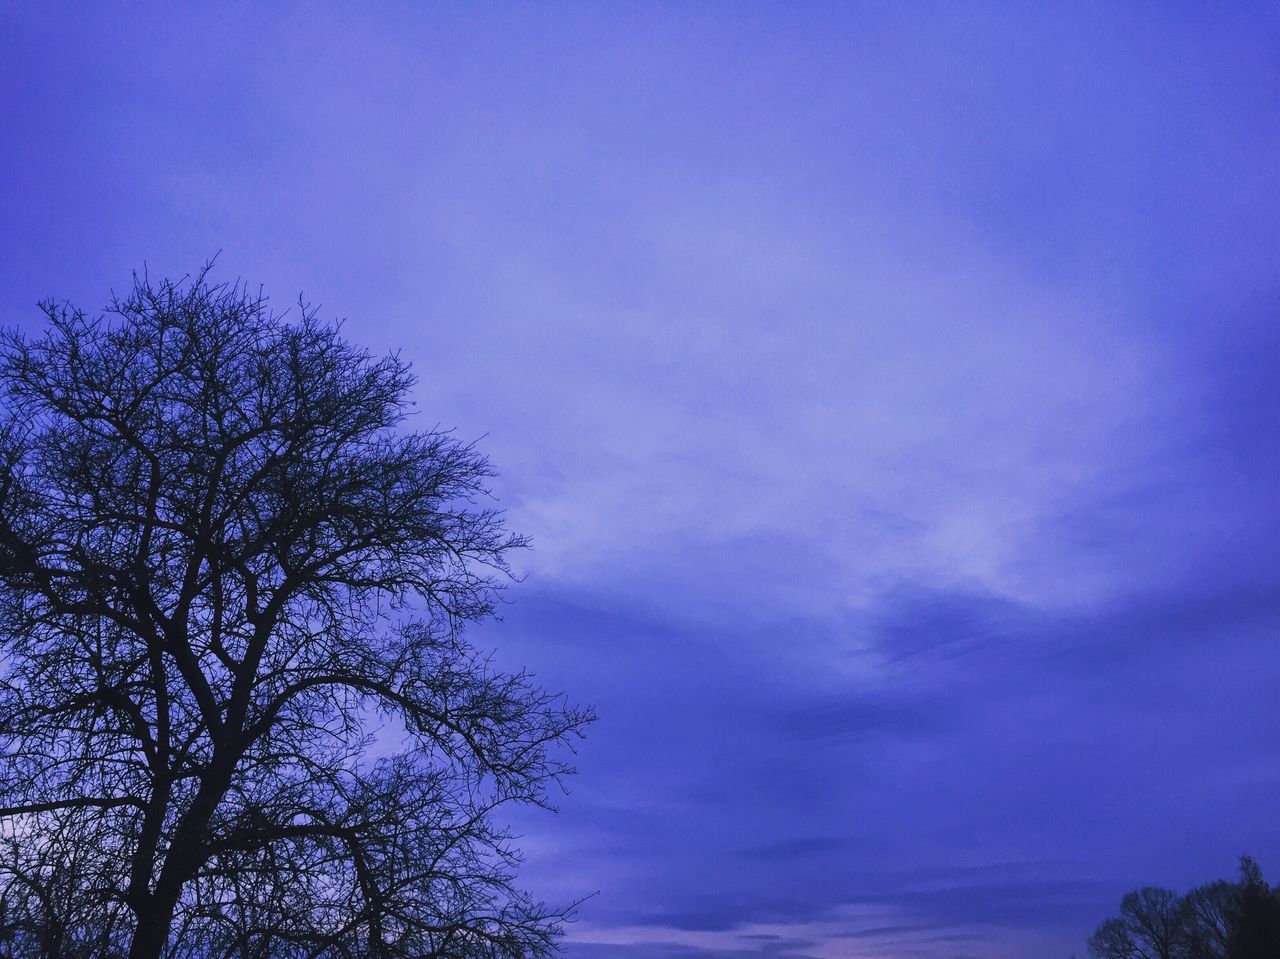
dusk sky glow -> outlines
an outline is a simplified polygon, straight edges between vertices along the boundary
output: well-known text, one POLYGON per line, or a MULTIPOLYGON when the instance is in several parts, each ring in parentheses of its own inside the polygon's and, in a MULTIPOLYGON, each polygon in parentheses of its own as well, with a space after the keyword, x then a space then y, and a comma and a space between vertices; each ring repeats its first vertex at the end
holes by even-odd
POLYGON ((94 312, 139 269, 178 278, 220 251, 213 277, 260 284, 282 310, 301 293, 375 354, 398 350, 418 374, 416 426, 450 426, 491 456, 510 526, 533 537, 502 618, 471 638, 599 712, 558 815, 520 814, 526 886, 551 902, 591 895, 565 938, 567 959, 1068 959, 1127 889, 1150 882, 1179 889, 1232 873, 1242 852, 1280 881, 1280 127, 1280 6, 1243 3, 237 4, 7 4, 0 13, 0 323, 35 326, 40 298, 65 298, 94 312))

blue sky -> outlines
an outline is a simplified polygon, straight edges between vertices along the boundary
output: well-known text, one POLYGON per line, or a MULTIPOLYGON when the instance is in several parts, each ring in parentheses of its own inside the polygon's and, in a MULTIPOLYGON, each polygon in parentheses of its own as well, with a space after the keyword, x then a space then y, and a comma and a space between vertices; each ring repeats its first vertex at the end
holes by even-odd
POLYGON ((0 305, 5 323, 35 322, 35 300, 56 295, 95 309, 139 267, 181 276, 219 250, 218 276, 259 282, 283 307, 302 291, 365 347, 400 351, 419 372, 420 421, 484 439, 512 525, 535 538, 505 617, 473 638, 600 711, 560 816, 522 819, 528 885, 553 900, 593 893, 566 941, 569 959, 725 959, 729 957, 1066 958, 1129 887, 1150 882, 1181 888, 1228 873, 1246 850, 1279 877, 1280 496, 1280 15, 1273 4, 674 4, 8 5, 0 14, 0 305))

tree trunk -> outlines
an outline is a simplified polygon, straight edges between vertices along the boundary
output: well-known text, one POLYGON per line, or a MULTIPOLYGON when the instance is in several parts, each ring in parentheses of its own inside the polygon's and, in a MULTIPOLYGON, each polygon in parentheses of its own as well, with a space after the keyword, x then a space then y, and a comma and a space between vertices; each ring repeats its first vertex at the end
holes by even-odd
POLYGON ((129 952, 129 959, 162 959, 167 942, 176 902, 165 903, 154 899, 137 914, 137 924, 129 952))
POLYGON ((136 908, 137 924, 128 959, 161 959, 166 946, 173 917, 183 886, 191 878, 206 852, 198 837, 204 834, 215 809, 230 781, 232 762, 228 762, 223 747, 219 743, 210 767, 201 778, 199 788, 190 806, 175 827, 173 840, 167 850, 154 888, 141 908, 136 908))

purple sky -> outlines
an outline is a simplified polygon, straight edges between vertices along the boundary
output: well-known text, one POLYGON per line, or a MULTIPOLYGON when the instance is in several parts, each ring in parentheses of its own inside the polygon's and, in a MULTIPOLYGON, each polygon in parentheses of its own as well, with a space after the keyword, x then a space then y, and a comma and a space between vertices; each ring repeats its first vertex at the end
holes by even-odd
POLYGON ((0 312, 4 323, 35 321, 34 301, 53 294, 95 309, 145 261, 155 275, 183 275, 220 249, 218 277, 262 283, 282 307, 303 291, 360 344, 414 361, 423 419, 485 440, 513 526, 536 539, 504 620, 473 637, 601 712, 560 815, 524 821, 528 885, 553 901, 598 891, 568 935, 569 959, 1066 958, 1132 885, 1186 886, 1229 874, 1244 851, 1280 880, 1280 495, 1280 9, 1273 4, 779 4, 386 4, 374 15, 350 5, 5 5, 0 16, 0 312))

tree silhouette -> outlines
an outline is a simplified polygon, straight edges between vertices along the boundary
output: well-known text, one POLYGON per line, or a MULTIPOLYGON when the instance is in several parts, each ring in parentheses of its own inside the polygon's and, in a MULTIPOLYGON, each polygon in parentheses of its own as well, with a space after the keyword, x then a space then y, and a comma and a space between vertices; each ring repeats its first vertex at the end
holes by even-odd
POLYGON ((445 432, 404 430, 412 380, 404 363, 356 350, 306 308, 290 323, 242 287, 211 285, 206 270, 189 283, 135 281, 132 291, 96 320, 66 305, 42 304, 48 331, 33 340, 9 333, 0 347, 0 949, 15 957, 491 957, 551 954, 563 910, 543 907, 512 884, 518 854, 493 813, 506 803, 547 803, 547 789, 570 771, 559 756, 592 716, 537 688, 525 674, 501 674, 463 641, 462 628, 491 614, 513 549, 523 545, 486 502, 487 461, 445 432), (394 734, 372 750, 377 727, 391 724, 394 734))
POLYGON ((1142 953, 1128 925, 1124 920, 1112 917, 1101 923, 1088 942, 1089 954, 1096 959, 1140 959, 1142 953))
POLYGON ((1197 887, 1182 897, 1166 889, 1147 887, 1124 895, 1119 915, 1101 923, 1087 944, 1093 959, 1277 959, 1280 955, 1280 888, 1268 888, 1256 861, 1245 855, 1240 860, 1241 879, 1236 883, 1218 881, 1197 887))
POLYGON ((1245 856, 1241 859, 1237 921, 1229 936, 1226 954, 1229 959, 1273 959, 1280 954, 1280 890, 1273 890, 1267 886, 1257 863, 1251 857, 1245 856))
POLYGON ((1124 895, 1121 904, 1120 918, 1106 921, 1089 942, 1090 953, 1098 959, 1175 959, 1183 939, 1184 924, 1180 900, 1176 893, 1159 887, 1144 887, 1124 895))
POLYGON ((1231 937, 1239 922, 1239 888, 1231 883, 1221 880, 1194 888, 1183 899, 1183 909, 1188 947, 1188 959, 1225 959, 1231 937))

